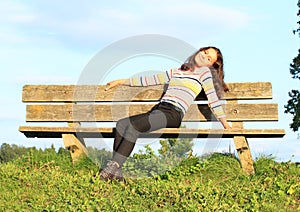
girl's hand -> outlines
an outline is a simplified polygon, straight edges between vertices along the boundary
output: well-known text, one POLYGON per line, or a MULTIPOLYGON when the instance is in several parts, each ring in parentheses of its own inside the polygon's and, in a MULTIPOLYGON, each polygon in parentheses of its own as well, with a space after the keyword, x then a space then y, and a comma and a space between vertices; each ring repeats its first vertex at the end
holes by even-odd
POLYGON ((226 129, 232 129, 232 128, 228 123, 226 118, 220 118, 220 122, 221 122, 225 130, 226 129))
POLYGON ((121 85, 129 85, 129 80, 127 79, 118 79, 120 80, 115 80, 107 83, 105 90, 106 91, 114 87, 121 85))
POLYGON ((224 129, 232 129, 232 128, 228 123, 224 125, 224 129))

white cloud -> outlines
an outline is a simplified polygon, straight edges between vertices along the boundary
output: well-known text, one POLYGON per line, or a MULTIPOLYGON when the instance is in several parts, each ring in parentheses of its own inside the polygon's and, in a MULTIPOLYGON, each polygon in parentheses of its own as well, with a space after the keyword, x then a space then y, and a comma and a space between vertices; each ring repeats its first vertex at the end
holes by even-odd
POLYGON ((36 17, 32 12, 27 5, 23 3, 19 3, 6 0, 2 0, 0 3, 0 20, 3 24, 3 22, 17 24, 29 23, 34 21, 36 17))
MULTIPOLYGON (((152 1, 140 1, 132 0, 126 3, 119 1, 106 2, 90 1, 84 5, 76 1, 71 3, 67 2, 48 1, 29 3, 26 2, 12 3, 5 1, 0 4, 1 11, 7 11, 0 15, 1 20, 14 29, 6 33, 17 31, 21 35, 27 37, 24 41, 32 42, 37 40, 41 42, 48 42, 49 38, 58 40, 62 43, 72 45, 94 45, 100 42, 106 42, 137 34, 153 33, 171 35, 188 39, 199 39, 199 36, 211 36, 223 32, 246 26, 250 20, 249 16, 235 9, 209 4, 208 1, 195 1, 191 0, 183 1, 160 1, 156 0, 152 1)), ((2 38, 11 41, 8 36, 2 36, 2 38)))
POLYGON ((34 21, 35 21, 36 17, 34 15, 28 14, 25 14, 21 15, 15 15, 10 17, 10 19, 12 22, 19 23, 30 23, 34 21))
POLYGON ((193 28, 197 31, 197 28, 203 26, 209 26, 213 27, 215 25, 218 27, 228 27, 232 28, 241 27, 249 21, 249 16, 236 9, 224 7, 207 3, 205 3, 209 1, 182 1, 175 5, 173 1, 164 1, 163 3, 159 2, 155 2, 160 5, 159 9, 154 11, 155 5, 153 8, 153 14, 155 14, 158 19, 162 18, 168 20, 176 20, 175 25, 178 20, 182 27, 187 26, 190 32, 193 28), (172 4, 172 7, 169 6, 172 4))
POLYGON ((29 75, 20 76, 15 79, 15 82, 21 84, 60 84, 72 84, 76 83, 76 81, 75 77, 67 76, 59 76, 49 75, 43 74, 43 76, 41 72, 41 75, 27 76, 29 75))
POLYGON ((0 30, 0 43, 9 44, 15 44, 26 43, 28 39, 17 32, 15 29, 11 29, 6 27, 2 27, 0 30))

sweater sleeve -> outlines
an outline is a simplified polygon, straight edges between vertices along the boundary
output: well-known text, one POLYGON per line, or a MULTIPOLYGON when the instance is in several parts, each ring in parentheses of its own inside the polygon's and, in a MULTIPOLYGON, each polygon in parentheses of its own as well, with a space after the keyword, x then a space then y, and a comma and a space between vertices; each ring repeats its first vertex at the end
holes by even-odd
POLYGON ((173 70, 171 68, 169 71, 161 72, 157 74, 146 76, 139 76, 130 78, 130 86, 141 86, 145 87, 147 86, 163 84, 169 81, 172 75, 173 70))
POLYGON ((200 81, 208 100, 208 105, 215 116, 217 119, 226 117, 225 113, 222 106, 221 102, 218 97, 216 93, 216 91, 214 87, 212 76, 210 69, 207 67, 203 67, 198 69, 200 76, 200 81))

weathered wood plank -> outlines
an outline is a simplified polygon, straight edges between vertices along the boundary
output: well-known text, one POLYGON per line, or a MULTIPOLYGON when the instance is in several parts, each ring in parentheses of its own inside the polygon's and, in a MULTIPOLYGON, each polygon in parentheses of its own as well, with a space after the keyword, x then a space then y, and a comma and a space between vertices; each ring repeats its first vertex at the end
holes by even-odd
POLYGON ((272 92, 272 84, 269 82, 253 82, 249 83, 245 82, 242 82, 238 83, 228 83, 229 89, 230 91, 225 94, 225 99, 237 100, 242 99, 270 99, 273 97, 272 92))
MULTIPOLYGON (((96 104, 68 104, 64 105, 60 104, 56 105, 47 105, 44 104, 40 105, 27 105, 26 110, 26 121, 29 122, 96 122, 100 121, 105 122, 116 121, 122 118, 148 111, 152 108, 153 105, 145 104, 116 104, 112 105, 96 104)), ((278 108, 277 104, 225 104, 223 107, 226 113, 228 121, 278 121, 278 108)), ((187 121, 191 122, 196 121, 210 121, 215 119, 209 107, 206 105, 200 104, 202 105, 192 105, 186 114, 183 121, 187 121)))
MULTIPOLYGON (((216 138, 214 137, 232 138, 235 136, 244 136, 248 138, 281 137, 285 136, 285 131, 282 129, 233 129, 229 130, 219 129, 210 129, 176 128, 165 128, 152 132, 148 134, 143 134, 139 137, 148 138, 171 137, 179 137, 202 138, 216 138)), ((61 138, 62 134, 76 134, 78 137, 91 138, 114 137, 115 128, 111 127, 81 127, 77 128, 67 127, 51 127, 29 126, 20 126, 19 131, 23 133, 28 137, 55 138, 61 138)))
POLYGON ((82 139, 78 139, 74 134, 64 134, 60 135, 62 136, 64 143, 65 148, 68 150, 69 150, 73 162, 77 161, 80 157, 89 155, 88 154, 88 152, 86 148, 83 140, 82 139))
POLYGON ((249 147, 249 145, 247 139, 246 140, 245 136, 234 136, 234 138, 233 138, 240 160, 243 171, 249 175, 254 174, 255 172, 253 161, 249 147))
MULTIPOLYGON (((86 102, 90 101, 95 102, 120 101, 157 101, 161 96, 163 92, 163 85, 144 87, 134 87, 122 86, 114 88, 108 91, 104 91, 105 85, 25 85, 23 88, 22 102, 86 102)), ((272 98, 272 85, 268 82, 246 82, 244 83, 228 83, 230 91, 225 94, 225 99, 268 99, 272 98)), ((199 100, 204 99, 201 94, 198 98, 199 100)))

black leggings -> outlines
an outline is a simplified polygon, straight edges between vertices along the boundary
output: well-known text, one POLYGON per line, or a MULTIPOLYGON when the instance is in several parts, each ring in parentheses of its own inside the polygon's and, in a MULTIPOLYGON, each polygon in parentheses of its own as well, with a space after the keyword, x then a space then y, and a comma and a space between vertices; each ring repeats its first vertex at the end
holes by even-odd
POLYGON ((183 117, 181 113, 173 108, 161 104, 155 106, 148 112, 119 120, 116 125, 116 131, 113 148, 113 160, 119 163, 121 167, 133 150, 135 144, 138 137, 141 133, 148 133, 165 127, 172 128, 178 128, 180 125, 183 117))

